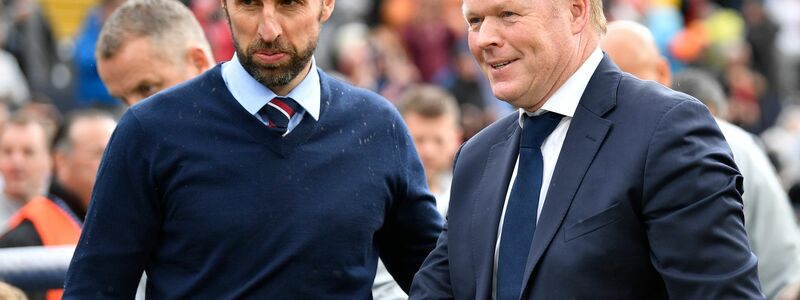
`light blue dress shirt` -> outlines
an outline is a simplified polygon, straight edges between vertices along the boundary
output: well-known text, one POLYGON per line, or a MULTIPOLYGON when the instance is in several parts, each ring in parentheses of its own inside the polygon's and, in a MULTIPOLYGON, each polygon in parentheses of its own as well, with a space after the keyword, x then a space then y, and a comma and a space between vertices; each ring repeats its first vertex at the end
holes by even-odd
MULTIPOLYGON (((236 100, 252 115, 266 125, 268 121, 262 118, 258 113, 261 108, 278 95, 268 88, 253 78, 242 66, 235 53, 232 59, 222 65, 222 76, 226 86, 236 100)), ((302 109, 300 109, 293 115, 288 124, 286 134, 289 134, 300 122, 307 112, 315 121, 319 119, 321 90, 319 76, 314 58, 312 57, 312 64, 310 70, 301 83, 287 94, 282 96, 289 97, 296 101, 302 109)))

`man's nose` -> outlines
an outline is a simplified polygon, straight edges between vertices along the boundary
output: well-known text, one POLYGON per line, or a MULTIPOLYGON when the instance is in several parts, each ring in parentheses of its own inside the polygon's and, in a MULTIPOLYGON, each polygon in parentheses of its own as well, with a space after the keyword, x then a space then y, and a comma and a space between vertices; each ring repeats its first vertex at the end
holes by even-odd
POLYGON ((278 22, 277 15, 274 7, 265 4, 262 10, 262 20, 259 26, 258 32, 260 36, 264 41, 269 42, 276 40, 282 33, 282 29, 280 24, 278 22))
POLYGON ((490 18, 486 17, 482 22, 477 34, 476 42, 478 47, 485 49, 494 46, 501 46, 502 40, 499 35, 497 22, 494 18, 490 18))

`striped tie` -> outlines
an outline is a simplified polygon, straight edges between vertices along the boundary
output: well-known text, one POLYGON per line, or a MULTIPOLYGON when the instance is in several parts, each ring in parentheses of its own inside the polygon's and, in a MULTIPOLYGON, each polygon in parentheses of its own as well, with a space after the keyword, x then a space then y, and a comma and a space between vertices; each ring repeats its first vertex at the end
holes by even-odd
POLYGON ((286 133, 289 122, 292 117, 296 112, 298 108, 298 104, 293 99, 286 97, 275 97, 269 102, 258 112, 264 121, 266 121, 269 128, 276 133, 283 136, 286 133))

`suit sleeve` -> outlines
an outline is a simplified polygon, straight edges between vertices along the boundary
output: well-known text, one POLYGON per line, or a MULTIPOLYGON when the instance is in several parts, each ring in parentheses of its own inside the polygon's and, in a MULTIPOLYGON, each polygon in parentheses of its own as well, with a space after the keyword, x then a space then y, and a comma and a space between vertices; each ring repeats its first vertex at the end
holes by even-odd
POLYGON ((438 237, 442 230, 442 217, 436 209, 435 199, 428 189, 423 168, 407 129, 398 114, 395 112, 394 132, 397 143, 395 154, 397 159, 397 173, 391 188, 394 194, 392 204, 387 214, 383 228, 378 233, 377 240, 381 257, 387 269, 404 291, 408 293, 414 275, 419 269, 425 259, 435 246, 438 237))
POLYGON ((741 195, 742 177, 737 170, 729 149, 717 126, 705 107, 696 101, 684 101, 665 112, 653 135, 648 150, 644 173, 642 216, 651 250, 651 261, 664 280, 670 299, 763 299, 756 271, 756 258, 750 249, 744 227, 741 195))
POLYGON ((423 299, 427 300, 442 299, 455 299, 452 290, 449 270, 448 247, 447 224, 445 224, 444 229, 438 240, 436 247, 425 260, 419 272, 415 276, 408 299, 423 299))
POLYGON ((66 277, 64 299, 132 299, 146 264, 159 234, 160 222, 160 215, 157 203, 156 190, 150 166, 152 144, 130 109, 120 121, 108 145, 100 166, 85 224, 66 277))
MULTIPOLYGON (((419 271, 414 278, 409 295, 409 299, 424 299, 428 300, 439 299, 454 299, 450 275, 448 245, 448 224, 446 219, 443 230, 438 239, 436 247, 427 257, 419 271)), ((454 157, 454 169, 463 148, 463 143, 454 157)))

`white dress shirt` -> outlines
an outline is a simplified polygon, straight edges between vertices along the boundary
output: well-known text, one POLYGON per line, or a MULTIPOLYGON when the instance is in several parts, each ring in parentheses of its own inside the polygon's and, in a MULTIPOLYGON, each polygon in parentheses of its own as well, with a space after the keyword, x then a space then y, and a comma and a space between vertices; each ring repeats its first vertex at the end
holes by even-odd
MULTIPOLYGON (((268 88, 253 78, 243 67, 238 59, 238 56, 234 53, 233 58, 222 65, 222 76, 227 88, 238 102, 252 115, 263 123, 267 125, 267 120, 262 119, 258 112, 261 108, 278 95, 268 88)), ((314 58, 312 57, 311 66, 302 82, 287 94, 282 96, 290 97, 299 104, 302 108, 295 113, 290 120, 285 135, 290 133, 300 122, 307 111, 315 120, 319 120, 320 107, 321 89, 319 76, 314 58)))
MULTIPOLYGON (((541 147, 543 158, 543 174, 537 214, 537 221, 544 205, 551 178, 563 144, 576 109, 590 79, 603 57, 601 50, 597 47, 582 65, 543 105, 540 109, 531 113, 519 108, 519 125, 523 128, 524 120, 524 114, 531 115, 539 115, 547 111, 557 113, 564 116, 550 135, 545 139, 541 147)), ((494 258, 493 287, 492 299, 495 299, 496 289, 496 274, 500 241, 502 237, 502 229, 509 197, 515 181, 519 164, 519 156, 518 156, 509 184, 498 229, 498 236, 495 248, 494 258)))

